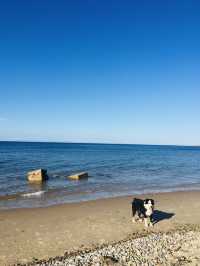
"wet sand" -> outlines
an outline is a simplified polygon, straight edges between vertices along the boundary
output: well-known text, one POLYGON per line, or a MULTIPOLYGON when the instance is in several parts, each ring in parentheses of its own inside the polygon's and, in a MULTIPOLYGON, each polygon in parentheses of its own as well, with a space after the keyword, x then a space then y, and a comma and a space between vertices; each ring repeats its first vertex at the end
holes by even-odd
POLYGON ((154 198, 156 203, 156 223, 153 228, 145 229, 143 224, 133 224, 131 221, 131 203, 132 197, 121 197, 109 199, 104 199, 86 202, 65 204, 43 208, 26 209, 4 210, 0 211, 0 265, 9 265, 15 263, 25 263, 37 259, 47 259, 50 257, 61 256, 67 251, 72 251, 79 250, 86 247, 90 248, 99 245, 116 242, 127 238, 131 235, 139 235, 147 232, 164 232, 171 231, 185 224, 194 225, 200 225, 200 191, 192 191, 188 192, 177 192, 142 195, 141 198, 150 197, 154 198))

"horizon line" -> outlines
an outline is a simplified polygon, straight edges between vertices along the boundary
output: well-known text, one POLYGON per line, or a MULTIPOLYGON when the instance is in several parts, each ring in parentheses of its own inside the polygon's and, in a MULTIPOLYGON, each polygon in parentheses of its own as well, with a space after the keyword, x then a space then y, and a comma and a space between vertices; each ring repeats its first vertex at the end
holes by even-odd
POLYGON ((196 145, 174 144, 158 144, 140 143, 126 143, 108 142, 94 142, 74 141, 59 141, 37 140, 39 141, 35 140, 0 140, 0 142, 14 142, 31 143, 46 143, 63 144, 88 144, 105 145, 138 145, 143 146, 141 145, 152 146, 169 146, 186 147, 200 147, 200 145, 196 145))

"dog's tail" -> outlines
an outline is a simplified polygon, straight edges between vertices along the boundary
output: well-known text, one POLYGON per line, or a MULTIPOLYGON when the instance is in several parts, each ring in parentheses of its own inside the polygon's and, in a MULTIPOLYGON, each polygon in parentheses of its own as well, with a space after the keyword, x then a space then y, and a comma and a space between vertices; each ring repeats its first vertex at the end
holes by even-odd
POLYGON ((130 204, 134 204, 132 203, 134 202, 136 198, 134 197, 130 203, 130 204))
POLYGON ((131 205, 134 201, 135 202, 140 199, 137 199, 139 198, 134 197, 131 202, 131 205))

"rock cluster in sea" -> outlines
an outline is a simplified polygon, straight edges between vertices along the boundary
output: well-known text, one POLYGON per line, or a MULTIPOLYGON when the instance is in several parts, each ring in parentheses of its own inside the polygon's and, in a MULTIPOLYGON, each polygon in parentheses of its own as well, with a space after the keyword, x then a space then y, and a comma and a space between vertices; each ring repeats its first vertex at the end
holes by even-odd
POLYGON ((189 231, 183 232, 176 231, 171 233, 154 233, 147 236, 135 239, 131 239, 96 249, 91 251, 87 250, 73 254, 65 254, 65 256, 61 257, 52 258, 46 261, 35 261, 30 265, 51 266, 59 266, 63 265, 70 266, 141 266, 169 265, 185 265, 195 259, 194 265, 200 265, 200 249, 199 252, 199 257, 194 257, 189 256, 184 248, 189 250, 191 247, 198 250, 197 246, 192 247, 193 243, 200 244, 200 232, 189 231))

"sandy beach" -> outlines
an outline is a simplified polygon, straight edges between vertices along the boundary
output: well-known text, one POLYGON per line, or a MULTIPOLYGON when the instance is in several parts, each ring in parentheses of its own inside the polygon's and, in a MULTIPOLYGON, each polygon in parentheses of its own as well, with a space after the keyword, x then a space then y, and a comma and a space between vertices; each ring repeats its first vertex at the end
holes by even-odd
POLYGON ((198 230, 200 223, 200 191, 192 191, 188 192, 176 192, 152 194, 139 196, 142 198, 150 197, 155 199, 155 218, 156 222, 153 228, 145 229, 142 223, 133 224, 131 220, 131 205, 132 197, 122 197, 98 200, 86 202, 58 205, 44 208, 22 209, 5 210, 0 212, 0 265, 10 265, 18 263, 27 263, 33 261, 52 258, 58 256, 62 256, 67 252, 74 252, 86 249, 94 249, 98 247, 116 243, 123 240, 136 238, 154 233, 158 234, 169 232, 175 232, 184 227, 193 232, 193 227, 195 227, 196 246, 193 246, 192 251, 195 255, 196 260, 192 265, 200 265, 195 263, 200 259, 200 248, 198 252, 200 245, 200 239, 198 230))

